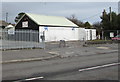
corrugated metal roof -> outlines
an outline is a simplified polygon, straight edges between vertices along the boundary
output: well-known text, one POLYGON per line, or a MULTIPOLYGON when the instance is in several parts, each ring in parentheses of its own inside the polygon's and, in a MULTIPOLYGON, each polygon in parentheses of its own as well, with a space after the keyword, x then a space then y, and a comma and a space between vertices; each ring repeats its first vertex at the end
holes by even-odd
POLYGON ((11 25, 7 25, 5 28, 9 29, 7 28, 13 28, 14 26, 10 24, 11 25))
POLYGON ((66 18, 65 17, 53 16, 40 15, 28 13, 24 13, 29 17, 35 22, 39 25, 46 25, 59 26, 66 26, 75 27, 79 27, 77 25, 70 21, 66 18))

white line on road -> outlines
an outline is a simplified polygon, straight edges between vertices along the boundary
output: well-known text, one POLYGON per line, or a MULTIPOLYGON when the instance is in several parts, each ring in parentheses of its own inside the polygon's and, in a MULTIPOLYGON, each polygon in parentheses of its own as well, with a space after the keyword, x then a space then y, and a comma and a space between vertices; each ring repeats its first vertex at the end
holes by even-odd
POLYGON ((43 79, 45 77, 37 77, 33 78, 30 78, 22 80, 14 81, 15 82, 19 82, 28 81, 40 79, 43 79))
POLYGON ((80 69, 79 72, 91 70, 101 68, 105 67, 112 66, 120 64, 120 63, 111 63, 113 64, 109 64, 98 66, 93 67, 82 69, 80 69))
POLYGON ((25 79, 26 81, 33 80, 39 79, 43 79, 45 77, 37 77, 33 78, 25 79))
POLYGON ((98 47, 96 48, 103 49, 109 49, 109 47, 98 47))

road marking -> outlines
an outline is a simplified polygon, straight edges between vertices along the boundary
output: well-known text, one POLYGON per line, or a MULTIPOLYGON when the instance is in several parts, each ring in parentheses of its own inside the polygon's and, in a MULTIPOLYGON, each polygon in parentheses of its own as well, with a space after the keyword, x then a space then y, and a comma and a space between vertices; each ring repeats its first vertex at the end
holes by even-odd
POLYGON ((109 64, 98 66, 93 67, 82 69, 80 69, 79 72, 91 70, 101 68, 105 67, 112 66, 120 64, 120 63, 111 63, 113 64, 109 64))
POLYGON ((109 49, 109 47, 98 47, 96 48, 103 49, 109 49))
POLYGON ((45 77, 36 77, 34 78, 30 78, 22 80, 14 81, 12 82, 20 82, 33 80, 42 79, 45 77))
POLYGON ((39 79, 43 79, 45 77, 37 77, 33 78, 25 79, 27 81, 39 79))

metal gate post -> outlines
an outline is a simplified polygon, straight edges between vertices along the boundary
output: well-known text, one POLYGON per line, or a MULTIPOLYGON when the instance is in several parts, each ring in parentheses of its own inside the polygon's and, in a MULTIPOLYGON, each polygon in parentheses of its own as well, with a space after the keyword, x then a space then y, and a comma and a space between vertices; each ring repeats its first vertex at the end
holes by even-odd
POLYGON ((45 31, 43 31, 43 36, 42 41, 43 45, 43 49, 45 49, 45 31))

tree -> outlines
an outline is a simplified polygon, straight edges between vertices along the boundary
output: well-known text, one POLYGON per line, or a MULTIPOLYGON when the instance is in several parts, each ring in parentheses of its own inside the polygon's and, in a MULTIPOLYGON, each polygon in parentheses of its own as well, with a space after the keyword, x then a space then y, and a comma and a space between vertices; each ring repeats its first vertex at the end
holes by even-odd
POLYGON ((103 30, 119 30, 119 28, 118 28, 118 21, 119 20, 117 14, 115 12, 109 13, 108 14, 105 14, 105 12, 103 12, 103 15, 101 16, 101 19, 102 19, 101 23, 103 28, 103 30), (110 19, 110 15, 111 15, 111 19, 110 19), (111 21, 110 21, 111 20, 111 21))
POLYGON ((99 22, 95 22, 94 24, 93 22, 93 27, 96 28, 96 29, 99 33, 101 30, 101 23, 99 22))
POLYGON ((93 27, 97 29, 101 29, 101 23, 99 22, 95 22, 94 24, 93 22, 93 27))
POLYGON ((98 37, 96 38, 100 39, 100 37, 98 36, 100 36, 102 31, 101 26, 101 22, 96 22, 92 24, 94 25, 92 26, 96 29, 96 33, 98 37))
POLYGON ((90 29, 92 27, 90 23, 89 22, 85 22, 84 27, 90 29))
POLYGON ((17 23, 21 17, 26 13, 22 12, 17 15, 19 16, 16 16, 14 21, 17 23))
POLYGON ((105 31, 105 29, 109 29, 109 17, 104 9, 103 14, 100 18, 102 19, 101 23, 102 25, 102 27, 105 31))
POLYGON ((80 27, 84 27, 84 23, 77 19, 75 15, 72 15, 69 17, 66 18, 68 19, 80 27))
POLYGON ((120 14, 118 14, 117 19, 118 17, 118 22, 117 20, 118 24, 117 29, 120 30, 120 14))

